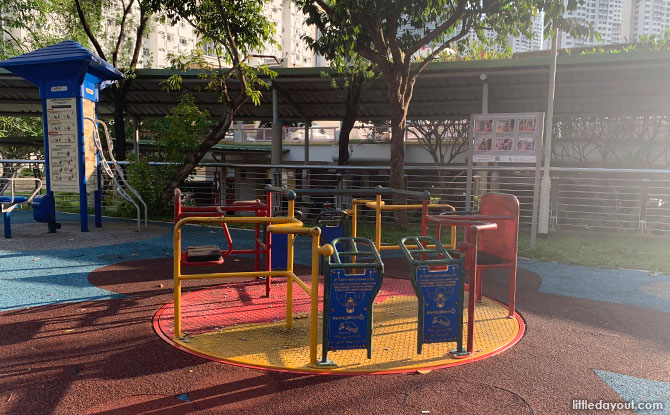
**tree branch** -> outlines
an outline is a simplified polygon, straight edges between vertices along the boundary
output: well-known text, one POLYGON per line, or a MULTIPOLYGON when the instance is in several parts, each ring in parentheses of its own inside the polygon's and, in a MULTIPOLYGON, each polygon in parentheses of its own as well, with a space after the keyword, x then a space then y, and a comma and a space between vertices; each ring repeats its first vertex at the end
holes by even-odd
POLYGON ((87 36, 93 45, 97 52, 99 57, 104 60, 107 60, 104 53, 102 48, 92 31, 80 3, 80 0, 75 0, 76 9, 82 25, 87 36))
POLYGON ((321 0, 314 0, 314 3, 323 9, 323 11, 327 14, 332 17, 333 15, 332 9, 323 1, 321 0))
POLYGON ((371 49, 369 46, 359 42, 357 42, 355 46, 356 51, 363 57, 367 59, 375 64, 381 68, 382 72, 389 70, 387 58, 385 56, 371 49))
POLYGON ((451 38, 445 42, 438 48, 434 50, 415 68, 411 72, 412 76, 417 76, 429 63, 435 59, 435 57, 454 42, 459 40, 464 37, 469 33, 470 29, 470 25, 463 22, 461 30, 457 35, 451 38))
MULTIPOLYGON (((398 42, 398 22, 406 4, 406 0, 402 0, 397 3, 395 8, 392 13, 387 16, 387 31, 386 36, 394 61, 399 62, 403 62, 402 50, 398 42)), ((408 68, 409 64, 409 60, 407 60, 406 65, 408 68)))
MULTIPOLYGON (((132 57, 130 61, 128 71, 132 73, 135 71, 137 63, 139 59, 139 55, 141 48, 143 34, 150 16, 147 9, 140 4, 140 18, 136 33, 135 45, 132 57)), ((132 79, 126 79, 122 84, 119 93, 121 98, 124 102, 132 82, 132 79)))
POLYGON ((467 0, 458 0, 457 6, 452 16, 436 28, 420 39, 407 49, 406 53, 411 56, 421 48, 431 42, 448 29, 452 27, 464 14, 467 0))
POLYGON ((25 53, 29 52, 28 48, 23 45, 21 41, 17 39, 14 35, 3 27, 2 28, 2 32, 6 34, 13 42, 18 47, 25 53))
POLYGON ((112 56, 112 65, 116 67, 117 65, 118 54, 125 34, 125 26, 127 17, 131 10, 132 5, 134 4, 134 0, 130 0, 127 7, 124 7, 122 18, 119 30, 119 34, 117 40, 112 56))

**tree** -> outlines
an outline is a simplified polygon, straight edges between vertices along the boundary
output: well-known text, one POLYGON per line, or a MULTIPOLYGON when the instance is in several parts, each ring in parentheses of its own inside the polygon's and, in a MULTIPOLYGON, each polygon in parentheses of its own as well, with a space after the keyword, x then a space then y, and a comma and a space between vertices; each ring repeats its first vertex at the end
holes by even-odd
POLYGON ((350 134, 358 117, 358 109, 361 95, 365 87, 365 82, 375 77, 374 65, 355 53, 353 43, 344 38, 334 38, 329 42, 323 42, 309 36, 302 37, 309 46, 330 61, 330 67, 341 75, 341 79, 333 78, 332 86, 336 91, 344 90, 345 113, 342 122, 338 142, 338 165, 348 165, 349 155, 349 146, 350 134))
MULTIPOLYGON (((349 148, 350 134, 358 117, 358 109, 361 95, 365 87, 365 82, 375 76, 371 69, 372 65, 368 62, 354 56, 349 65, 341 61, 333 60, 331 66, 335 68, 344 75, 345 103, 345 113, 342 122, 338 142, 338 165, 344 165, 348 164, 349 156, 349 148)), ((337 89, 337 84, 332 85, 337 89)))
POLYGON ((382 72, 382 77, 388 88, 388 98, 391 111, 391 169, 390 186, 404 189, 404 135, 407 113, 416 79, 426 66, 444 51, 452 47, 471 32, 475 33, 480 40, 485 41, 484 29, 491 29, 498 35, 497 42, 504 43, 508 35, 524 35, 532 38, 532 21, 540 11, 545 12, 545 19, 576 34, 584 31, 561 17, 566 9, 575 9, 578 1, 570 0, 566 6, 562 0, 404 0, 390 1, 368 0, 296 0, 308 17, 307 22, 316 25, 322 35, 318 42, 325 44, 336 43, 342 40, 353 45, 356 52, 374 64, 382 72), (430 51, 413 63, 424 46, 430 51))
POLYGON ((142 48, 142 38, 148 29, 148 23, 152 13, 148 0, 106 0, 90 1, 74 0, 74 4, 79 23, 99 57, 107 61, 124 72, 126 79, 114 83, 110 88, 114 103, 114 134, 116 138, 115 149, 115 156, 117 160, 125 160, 126 156, 125 101, 130 88, 139 59, 142 48), (101 31, 101 17, 103 10, 114 14, 113 25, 108 24, 105 31, 101 31), (112 28, 119 28, 113 32, 112 28))
POLYGON ((40 45, 40 41, 44 36, 42 29, 47 25, 49 14, 54 11, 50 1, 38 0, 17 1, 13 0, 0 0, 0 40, 0 58, 2 60, 25 53, 30 52, 30 46, 36 44, 40 45), (25 32, 25 36, 21 36, 20 32, 25 32), (40 30, 34 29, 39 26, 40 30))
MULTIPOLYGON (((274 42, 273 38, 274 30, 272 24, 263 14, 264 0, 151 0, 153 11, 161 11, 175 23, 180 18, 190 23, 202 40, 200 44, 207 45, 216 61, 214 65, 200 52, 188 59, 176 59, 174 62, 177 69, 198 67, 202 69, 200 77, 208 81, 207 90, 217 95, 222 107, 221 115, 209 131, 199 139, 199 144, 188 156, 183 164, 170 179, 160 196, 160 200, 168 204, 171 199, 173 189, 184 181, 212 147, 222 139, 230 126, 236 112, 250 98, 254 104, 259 104, 261 95, 259 88, 270 86, 258 76, 262 75, 273 77, 276 74, 263 65, 254 69, 246 63, 246 58, 255 50, 261 49, 268 43, 274 42)), ((169 79, 166 88, 172 90, 181 89, 181 78, 177 75, 169 79)))
MULTIPOLYGON (((131 186, 137 190, 147 204, 150 211, 155 215, 168 214, 171 208, 170 204, 161 201, 160 197, 170 179, 199 144, 198 138, 208 132, 213 122, 209 112, 198 108, 192 95, 184 93, 177 106, 171 109, 171 113, 162 119, 143 120, 140 129, 142 136, 152 142, 152 151, 141 156, 140 160, 130 162, 128 169, 128 175, 131 186), (161 162, 150 166, 149 162, 161 162)), ((134 214, 134 207, 126 203, 120 206, 123 212, 134 214)))

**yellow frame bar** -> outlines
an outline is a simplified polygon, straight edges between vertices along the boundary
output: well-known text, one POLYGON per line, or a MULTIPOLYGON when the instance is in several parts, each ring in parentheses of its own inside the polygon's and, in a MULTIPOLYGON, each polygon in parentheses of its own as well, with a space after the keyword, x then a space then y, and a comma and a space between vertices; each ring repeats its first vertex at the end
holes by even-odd
MULTIPOLYGON (((351 213, 352 218, 351 233, 353 237, 357 237, 357 226, 358 206, 362 205, 375 210, 375 245, 378 251, 400 249, 399 245, 393 245, 381 246, 381 211, 411 210, 419 210, 423 208, 422 204, 387 205, 381 199, 381 195, 377 195, 375 200, 363 199, 353 199, 351 213)), ((456 245, 456 227, 452 225, 451 229, 449 249, 455 249, 456 245)), ((447 204, 428 204, 428 209, 435 208, 446 208, 455 211, 454 206, 447 204)))
POLYGON ((310 365, 314 366, 317 362, 318 294, 318 269, 319 255, 330 256, 333 252, 333 248, 328 244, 320 246, 321 228, 303 228, 303 223, 294 217, 295 201, 288 200, 288 217, 190 217, 182 219, 176 223, 173 231, 174 263, 174 333, 175 339, 181 337, 181 281, 186 280, 271 276, 287 276, 286 311, 286 327, 291 329, 293 316, 292 307, 293 281, 310 296, 310 365), (181 228, 188 223, 198 224, 241 223, 267 223, 269 232, 288 234, 287 253, 287 271, 260 271, 227 273, 181 274, 181 228), (293 264, 294 242, 295 235, 305 235, 312 236, 312 256, 311 287, 300 279, 293 273, 293 264))

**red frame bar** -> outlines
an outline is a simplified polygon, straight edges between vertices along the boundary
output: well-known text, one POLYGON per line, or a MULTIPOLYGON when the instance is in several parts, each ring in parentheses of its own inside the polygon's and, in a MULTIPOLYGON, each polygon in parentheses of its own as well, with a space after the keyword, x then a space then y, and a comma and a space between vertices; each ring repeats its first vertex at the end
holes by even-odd
MULTIPOLYGON (((181 219, 189 217, 221 217, 230 212, 254 212, 256 217, 266 217, 271 216, 271 194, 267 192, 267 202, 263 203, 258 200, 254 201, 239 201, 235 202, 231 205, 221 206, 183 206, 181 203, 181 191, 176 188, 174 199, 174 222, 176 223, 181 219)), ((255 254, 254 271, 261 271, 261 261, 260 257, 263 253, 266 257, 265 266, 265 270, 270 271, 271 267, 270 257, 271 253, 270 234, 266 232, 267 243, 261 239, 260 224, 256 224, 254 231, 255 249, 234 249, 232 238, 226 223, 222 223, 222 227, 228 246, 227 250, 221 250, 222 259, 218 261, 196 262, 190 262, 186 260, 186 253, 182 251, 182 266, 195 266, 218 265, 223 263, 225 258, 232 254, 255 254)), ((270 296, 271 276, 266 276, 266 296, 270 296)))
POLYGON ((437 239, 440 235, 441 225, 454 226, 461 226, 465 228, 466 241, 458 242, 458 249, 465 255, 466 267, 469 271, 469 284, 467 284, 468 296, 468 317, 467 350, 469 354, 474 353, 474 332, 476 293, 479 282, 477 276, 477 253, 478 233, 482 231, 497 229, 497 224, 480 220, 474 220, 470 218, 461 218, 449 216, 443 216, 427 215, 421 220, 426 220, 426 222, 432 222, 437 224, 437 239))

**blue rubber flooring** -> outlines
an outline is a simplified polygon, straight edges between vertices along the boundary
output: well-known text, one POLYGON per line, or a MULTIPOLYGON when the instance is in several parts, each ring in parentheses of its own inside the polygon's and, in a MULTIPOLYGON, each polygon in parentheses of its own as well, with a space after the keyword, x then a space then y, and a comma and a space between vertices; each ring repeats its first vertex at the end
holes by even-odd
MULTIPOLYGON (((0 249, 0 278, 3 288, 0 292, 0 312, 22 308, 33 307, 66 302, 73 302, 119 298, 118 294, 95 287, 88 282, 87 275, 95 269, 120 262, 148 259, 172 257, 172 237, 171 224, 165 224, 165 234, 159 237, 123 244, 73 249, 51 250, 35 250, 18 252, 0 249)), ((226 245, 222 229, 189 226, 184 229, 182 236, 182 246, 215 244, 226 245)), ((253 248, 253 231, 232 229, 231 234, 236 248, 253 248)), ((11 219, 18 219, 15 223, 26 223, 29 218, 19 212, 11 219)), ((58 221, 78 220, 78 216, 59 214, 58 221)), ((9 244, 9 240, 2 241, 9 244)))
POLYGON ((651 275, 647 271, 606 269, 578 266, 524 259, 519 259, 518 267, 537 273, 543 279, 539 292, 564 296, 595 300, 638 307, 670 313, 670 301, 647 293, 640 288, 646 284, 663 283, 670 284, 670 276, 661 274, 651 275))
POLYGON ((641 415, 665 415, 670 414, 670 383, 650 380, 612 372, 600 370, 594 370, 598 377, 606 383, 620 396, 627 402, 631 402, 636 405, 642 404, 659 403, 663 404, 663 409, 636 409, 635 412, 641 415))

